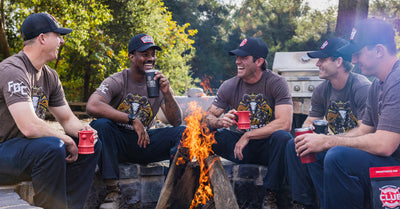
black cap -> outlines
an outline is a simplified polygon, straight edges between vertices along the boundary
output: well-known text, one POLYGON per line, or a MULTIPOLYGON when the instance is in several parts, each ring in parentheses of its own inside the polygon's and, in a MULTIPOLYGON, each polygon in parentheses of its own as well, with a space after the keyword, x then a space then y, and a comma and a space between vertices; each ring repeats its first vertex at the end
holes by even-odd
POLYGON ((58 24, 54 17, 47 13, 35 13, 30 15, 29 15, 24 21, 21 27, 21 29, 22 35, 24 40, 29 40, 36 37, 42 33, 53 32, 58 33, 62 35, 64 35, 72 32, 72 29, 66 28, 61 28, 58 24))
POLYGON ((135 35, 130 41, 128 47, 128 51, 129 53, 133 53, 133 51, 138 51, 142 52, 146 50, 151 47, 153 47, 157 50, 161 51, 162 49, 158 46, 154 44, 154 41, 152 37, 146 34, 137 34, 139 35, 135 35))
POLYGON ((336 57, 343 57, 344 60, 350 61, 351 59, 351 57, 348 53, 347 55, 339 53, 338 50, 339 49, 344 46, 348 44, 348 41, 345 40, 341 38, 334 37, 325 41, 321 46, 319 51, 308 52, 307 55, 311 58, 317 58, 336 57))
POLYGON ((238 49, 233 50, 229 52, 230 55, 245 56, 249 56, 249 55, 261 57, 265 59, 267 57, 268 53, 268 48, 266 44, 262 39, 253 37, 251 37, 243 40, 240 44, 238 49))
POLYGON ((352 30, 350 37, 350 44, 343 47, 338 51, 346 54, 351 54, 360 50, 365 46, 371 45, 382 44, 395 44, 395 33, 392 26, 384 21, 380 19, 374 18, 369 18, 371 19, 366 19, 359 22, 352 30))

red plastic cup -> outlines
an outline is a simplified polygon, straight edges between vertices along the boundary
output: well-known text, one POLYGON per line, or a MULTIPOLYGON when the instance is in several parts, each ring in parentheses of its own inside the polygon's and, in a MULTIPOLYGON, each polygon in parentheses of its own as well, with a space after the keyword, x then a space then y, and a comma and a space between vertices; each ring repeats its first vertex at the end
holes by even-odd
POLYGON ((78 132, 79 136, 79 140, 78 151, 79 154, 93 154, 94 152, 94 140, 93 131, 91 130, 84 130, 78 132))
MULTIPOLYGON (((316 157, 315 153, 310 153, 310 154, 300 157, 302 163, 304 164, 308 163, 312 163, 316 161, 316 157)), ((312 127, 306 127, 304 128, 298 128, 293 131, 295 131, 295 135, 296 137, 302 135, 302 134, 313 133, 313 131, 312 127)))
POLYGON ((238 111, 235 113, 233 113, 237 116, 238 120, 239 121, 235 121, 238 127, 238 129, 249 129, 251 128, 250 123, 250 115, 251 117, 250 111, 238 111))

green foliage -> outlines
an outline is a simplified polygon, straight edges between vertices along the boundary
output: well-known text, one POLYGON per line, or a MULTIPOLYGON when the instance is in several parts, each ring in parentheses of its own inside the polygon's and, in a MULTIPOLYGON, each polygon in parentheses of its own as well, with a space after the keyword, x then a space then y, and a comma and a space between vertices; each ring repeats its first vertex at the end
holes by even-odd
POLYGON ((161 1, 157 0, 144 1, 128 0, 103 1, 85 0, 77 1, 65 0, 8 0, 5 6, 6 18, 6 32, 12 53, 16 53, 22 49, 22 39, 19 33, 20 26, 25 18, 30 14, 36 12, 47 12, 55 17, 59 22, 60 26, 70 28, 74 30, 71 34, 64 36, 66 44, 60 48, 58 60, 48 64, 58 71, 66 93, 67 101, 86 101, 90 95, 104 79, 113 73, 129 67, 127 48, 128 42, 133 35, 144 32, 152 35, 155 40, 164 50, 159 53, 158 66, 166 76, 170 77, 170 83, 175 92, 182 92, 193 85, 193 80, 189 73, 190 66, 188 62, 195 53, 190 37, 195 34, 196 30, 188 30, 188 24, 178 25, 172 19, 171 13, 167 12, 161 1))

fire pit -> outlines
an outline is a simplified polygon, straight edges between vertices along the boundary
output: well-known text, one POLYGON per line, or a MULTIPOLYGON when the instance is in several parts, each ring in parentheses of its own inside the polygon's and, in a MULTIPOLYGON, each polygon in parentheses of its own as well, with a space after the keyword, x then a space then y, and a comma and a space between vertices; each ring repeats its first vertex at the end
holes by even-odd
POLYGON ((233 191, 219 157, 212 154, 211 145, 215 143, 214 134, 209 131, 205 124, 201 124, 203 113, 201 109, 197 107, 197 103, 191 102, 189 105, 191 112, 189 116, 185 118, 187 125, 182 138, 181 144, 171 166, 168 175, 161 192, 156 209, 179 208, 200 208, 204 209, 208 208, 223 209, 230 208, 234 209, 239 208, 233 191))

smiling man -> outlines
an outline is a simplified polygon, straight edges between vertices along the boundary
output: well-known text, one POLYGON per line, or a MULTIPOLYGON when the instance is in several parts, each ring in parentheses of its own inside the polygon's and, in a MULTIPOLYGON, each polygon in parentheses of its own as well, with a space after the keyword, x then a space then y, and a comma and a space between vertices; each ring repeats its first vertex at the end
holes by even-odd
POLYGON ((286 143, 292 138, 288 132, 291 128, 293 108, 292 101, 287 82, 281 77, 266 68, 267 66, 266 58, 268 54, 268 46, 259 38, 250 37, 243 40, 238 49, 230 51, 230 55, 236 55, 237 75, 223 83, 219 89, 216 97, 212 104, 209 108, 205 117, 208 126, 217 130, 215 137, 217 143, 212 146, 215 153, 227 159, 237 163, 250 163, 268 166, 268 172, 264 179, 264 187, 266 191, 266 195, 262 204, 263 209, 277 209, 276 194, 280 189, 283 182, 285 165, 284 156, 286 143), (246 130, 238 130, 236 126, 234 113, 238 111, 251 111, 250 124, 251 128, 246 130), (221 117, 225 110, 230 110, 221 117))
POLYGON ((323 201, 322 205, 324 209, 334 209, 339 208, 354 209, 369 208, 372 199, 369 172, 369 167, 400 166, 400 105, 400 62, 396 54, 395 33, 392 26, 380 19, 371 18, 359 22, 353 29, 350 39, 350 43, 337 51, 342 54, 352 54, 352 63, 357 64, 363 74, 377 77, 369 88, 365 112, 360 125, 345 134, 329 136, 318 134, 307 134, 296 137, 295 144, 297 155, 303 156, 312 153, 327 151, 323 162, 318 169, 324 169, 320 174, 323 179, 323 201))
POLYGON ((4 60, 0 64, 0 184, 12 184, 22 181, 32 180, 34 191, 34 204, 46 209, 62 209, 67 208, 82 209, 93 178, 101 147, 101 143, 96 143, 94 154, 82 155, 78 153, 78 131, 84 129, 92 129, 97 137, 96 131, 89 126, 84 126, 75 116, 67 104, 62 86, 56 71, 45 64, 56 59, 59 47, 65 43, 62 36, 73 31, 67 28, 61 28, 53 17, 46 13, 36 13, 27 17, 21 27, 24 48, 21 52, 4 60), (65 134, 61 133, 44 122, 46 111, 50 112, 63 127, 65 134))
MULTIPOLYGON (((318 58, 316 65, 320 69, 319 78, 326 80, 316 87, 312 95, 311 102, 311 109, 308 116, 302 127, 311 127, 314 120, 327 118, 331 134, 342 134, 358 126, 361 122, 364 112, 370 81, 364 76, 350 72, 353 66, 347 59, 351 56, 344 56, 337 51, 349 42, 341 38, 330 38, 323 43, 319 51, 309 52, 308 56, 312 58, 318 58)), ((296 154, 294 142, 292 139, 287 146, 286 157, 288 168, 287 172, 289 184, 291 188, 295 209, 310 209, 317 208, 315 198, 314 187, 322 203, 323 194, 322 189, 323 185, 322 170, 324 158, 325 152, 319 153, 317 156, 318 161, 310 165, 301 163, 300 159, 296 154)))
POLYGON ((107 194, 101 207, 114 208, 119 208, 120 192, 118 184, 119 176, 119 169, 118 164, 122 162, 128 162, 145 164, 168 159, 172 157, 181 138, 184 130, 184 126, 180 126, 182 119, 182 112, 173 96, 173 92, 170 86, 168 79, 160 72, 156 72, 155 80, 159 80, 159 97, 152 98, 148 97, 146 86, 145 72, 154 68, 156 60, 156 50, 161 50, 161 47, 155 45, 152 37, 146 34, 140 34, 133 37, 130 41, 128 47, 131 67, 114 74, 103 81, 100 86, 91 96, 87 104, 87 112, 98 119, 90 123, 98 131, 100 140, 104 143, 104 149, 99 164, 103 179, 107 187, 107 194), (153 120, 157 113, 160 107, 169 122, 173 127, 154 129, 149 129, 153 124, 153 120))

